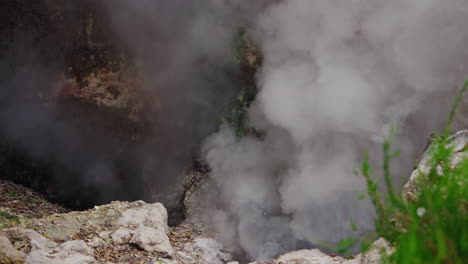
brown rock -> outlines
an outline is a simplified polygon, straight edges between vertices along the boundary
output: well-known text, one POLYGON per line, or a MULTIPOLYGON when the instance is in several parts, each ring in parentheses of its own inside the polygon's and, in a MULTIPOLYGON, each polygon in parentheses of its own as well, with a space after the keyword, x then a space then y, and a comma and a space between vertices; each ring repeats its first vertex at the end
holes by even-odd
POLYGON ((5 236, 0 236, 0 263, 11 264, 18 264, 23 263, 24 255, 23 253, 15 249, 8 239, 9 238, 3 237, 5 236))

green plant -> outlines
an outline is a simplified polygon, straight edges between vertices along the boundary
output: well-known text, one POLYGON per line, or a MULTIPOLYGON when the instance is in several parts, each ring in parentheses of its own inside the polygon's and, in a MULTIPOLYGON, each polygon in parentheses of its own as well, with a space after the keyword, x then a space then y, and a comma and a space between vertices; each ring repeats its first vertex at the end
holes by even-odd
POLYGON ((248 110, 251 104, 254 100, 258 91, 256 84, 255 75, 263 60, 261 53, 257 47, 253 43, 243 29, 240 29, 233 39, 233 47, 236 61, 240 69, 241 74, 239 77, 241 80, 241 88, 239 93, 235 100, 231 104, 227 113, 222 119, 223 123, 227 124, 233 128, 237 137, 241 138, 250 135, 258 137, 262 137, 263 133, 252 127, 248 126, 248 110))
POLYGON ((10 197, 18 197, 19 195, 17 193, 13 192, 9 192, 5 193, 5 196, 10 197))
POLYGON ((0 211, 0 230, 2 229, 9 228, 20 222, 19 218, 16 216, 3 211, 0 211))
MULTIPOLYGON (((389 241, 394 248, 394 252, 389 256, 384 256, 384 263, 414 264, 441 263, 459 264, 465 263, 468 259, 468 159, 463 160, 457 164, 453 164, 452 160, 454 153, 453 138, 449 137, 452 122, 462 95, 468 88, 468 80, 454 102, 443 136, 435 135, 427 152, 430 158, 428 162, 429 172, 420 174, 416 183, 418 194, 418 198, 410 201, 395 193, 392 181, 391 162, 399 153, 391 151, 391 137, 385 140, 383 146, 383 176, 386 189, 385 194, 379 191, 377 181, 367 158, 363 162, 360 172, 365 177, 367 184, 367 193, 376 209, 376 219, 375 224, 377 234, 389 241)), ((459 152, 466 152, 468 148, 464 146, 459 152)))

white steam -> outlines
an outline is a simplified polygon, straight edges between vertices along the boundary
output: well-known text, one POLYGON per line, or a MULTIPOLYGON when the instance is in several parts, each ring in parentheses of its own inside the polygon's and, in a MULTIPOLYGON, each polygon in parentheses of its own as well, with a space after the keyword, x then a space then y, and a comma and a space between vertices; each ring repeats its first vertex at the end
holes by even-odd
POLYGON ((467 74, 464 63, 467 57, 468 31, 463 29, 468 23, 468 5, 465 1, 407 0, 386 1, 380 0, 287 0, 272 5, 259 16, 250 34, 260 46, 265 58, 263 66, 258 75, 259 95, 249 111, 250 125, 266 132, 264 140, 248 137, 237 139, 229 127, 224 127, 205 142, 206 157, 212 169, 212 179, 218 191, 210 210, 210 222, 226 234, 223 239, 239 245, 253 258, 268 259, 284 251, 324 241, 333 243, 352 234, 350 219, 354 220, 362 231, 372 229, 373 210, 368 201, 358 201, 356 193, 365 190, 363 179, 354 175, 352 171, 362 161, 364 152, 369 149, 372 162, 379 160, 382 137, 387 133, 390 122, 396 123, 400 132, 396 147, 401 149, 402 155, 395 165, 396 172, 408 176, 414 161, 430 132, 442 128, 455 85, 460 85, 467 74))

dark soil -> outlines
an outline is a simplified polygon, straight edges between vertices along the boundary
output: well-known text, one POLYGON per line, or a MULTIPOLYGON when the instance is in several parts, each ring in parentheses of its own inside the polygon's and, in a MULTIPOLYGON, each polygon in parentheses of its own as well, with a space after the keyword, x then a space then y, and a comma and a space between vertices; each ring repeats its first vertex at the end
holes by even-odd
POLYGON ((59 213, 68 213, 70 210, 58 204, 48 201, 45 196, 29 188, 14 183, 8 180, 0 179, 0 229, 10 227, 16 223, 19 218, 40 218, 59 213))

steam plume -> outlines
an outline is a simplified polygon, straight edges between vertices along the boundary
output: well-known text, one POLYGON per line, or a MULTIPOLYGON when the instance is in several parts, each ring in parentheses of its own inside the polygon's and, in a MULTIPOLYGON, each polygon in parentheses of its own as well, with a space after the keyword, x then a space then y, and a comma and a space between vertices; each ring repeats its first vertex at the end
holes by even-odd
POLYGON ((373 163, 378 165, 381 142, 393 121, 400 131, 396 146, 402 153, 394 168, 399 176, 407 176, 429 133, 441 128, 447 114, 447 109, 454 87, 462 82, 466 69, 468 33, 463 29, 468 21, 468 5, 463 1, 412 1, 336 0, 331 1, 309 0, 288 0, 271 6, 259 16, 255 27, 250 30, 250 34, 260 46, 265 58, 264 64, 257 77, 259 93, 249 112, 249 124, 266 132, 264 140, 248 137, 237 139, 230 128, 222 127, 219 132, 208 139, 204 146, 207 159, 212 168, 212 179, 218 190, 209 213, 211 222, 224 234, 223 238, 241 246, 252 258, 268 259, 282 252, 303 246, 310 246, 321 241, 336 243, 339 239, 353 235, 350 219, 356 222, 361 232, 372 228, 372 209, 368 201, 358 201, 356 193, 365 190, 363 179, 353 175, 353 169, 362 161, 364 152, 369 149, 373 163))
MULTIPOLYGON (((7 143, 37 160, 44 161, 53 176, 47 184, 54 186, 68 199, 84 202, 84 207, 117 199, 132 200, 136 199, 157 200, 168 203, 177 201, 173 195, 181 177, 190 167, 202 139, 215 131, 222 110, 236 92, 237 73, 230 44, 234 32, 256 12, 262 1, 248 7, 233 1, 219 1, 213 0, 197 3, 176 0, 142 1, 44 1, 24 5, 20 2, 2 3, 3 20, 0 29, 3 36, 0 67, 0 132, 7 143), (126 124, 124 118, 119 119, 119 114, 72 101, 45 103, 42 97, 48 96, 57 84, 57 73, 70 70, 69 57, 76 57, 80 61, 88 59, 90 53, 97 58, 102 48, 105 52, 126 51, 141 80, 141 93, 147 107, 144 113, 145 120, 135 126, 144 126, 145 140, 129 141, 135 124, 126 124), (90 18, 89 26, 82 27, 83 17, 90 18), (87 34, 86 42, 80 42, 82 34, 87 34), (112 48, 105 51, 106 45, 112 48)), ((111 59, 119 60, 121 53, 111 59)))
MULTIPOLYGON (((104 29, 112 40, 129 50, 143 78, 143 88, 151 102, 147 115, 153 124, 150 128, 151 140, 125 145, 107 133, 113 129, 76 124, 69 111, 59 104, 44 104, 35 99, 56 84, 56 73, 67 68, 64 54, 58 54, 71 40, 73 21, 66 20, 64 28, 41 28, 35 33, 21 27, 15 29, 8 49, 1 49, 0 75, 0 132, 7 141, 30 155, 53 164, 54 180, 69 187, 63 191, 73 197, 84 193, 96 203, 116 199, 152 199, 173 184, 190 163, 202 139, 215 129, 218 111, 237 90, 236 72, 229 44, 233 33, 243 25, 264 53, 264 64, 257 77, 259 93, 249 112, 250 125, 267 132, 263 141, 252 137, 236 138, 230 127, 223 127, 206 141, 203 148, 212 170, 212 201, 208 213, 211 223, 217 226, 223 239, 242 247, 251 258, 269 258, 279 253, 322 241, 333 242, 351 234, 350 217, 362 231, 372 227, 372 210, 368 202, 358 201, 356 194, 364 189, 362 180, 351 172, 362 159, 364 150, 379 154, 381 139, 388 130, 388 124, 394 122, 401 132, 396 144, 403 152, 395 167, 399 175, 407 175, 424 144, 426 136, 443 125, 454 86, 460 83, 466 71, 468 32, 464 31, 468 18, 468 7, 463 0, 393 0, 306 0, 262 1, 220 0, 192 1, 174 0, 83 1, 92 4, 96 17, 111 24, 104 29)), ((77 1, 64 1, 65 18, 79 18, 81 7, 77 1)), ((34 1, 29 6, 42 10, 55 1, 34 1)), ((378 157, 371 157, 378 164, 378 157)))

